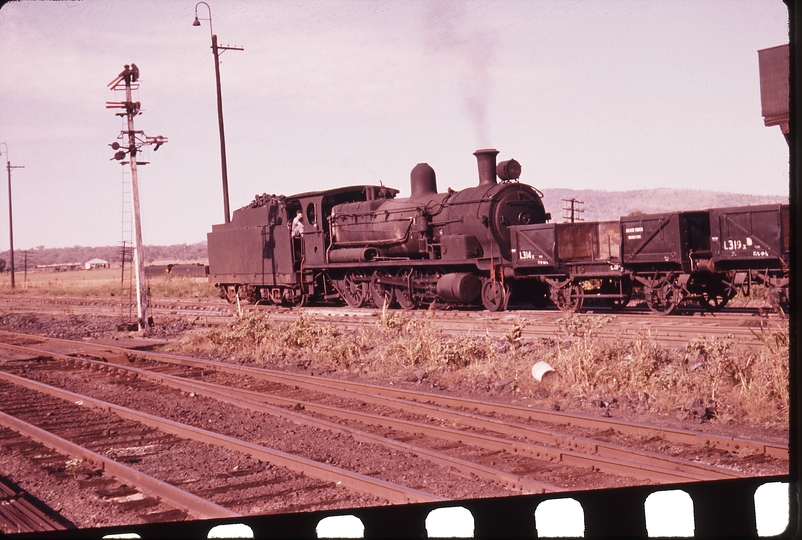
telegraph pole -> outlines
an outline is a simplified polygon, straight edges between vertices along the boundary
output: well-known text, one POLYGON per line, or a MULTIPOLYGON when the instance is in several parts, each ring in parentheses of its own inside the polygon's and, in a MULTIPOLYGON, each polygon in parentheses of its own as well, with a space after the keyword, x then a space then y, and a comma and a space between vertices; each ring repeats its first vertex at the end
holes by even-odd
POLYGON ((585 211, 579 206, 585 203, 574 198, 570 199, 563 199, 564 205, 563 210, 564 212, 563 219, 571 223, 578 221, 585 221, 579 214, 585 211))
POLYGON ((127 149, 116 142, 109 145, 117 151, 112 159, 123 160, 128 153, 131 173, 132 204, 135 235, 134 262, 136 279, 137 295, 138 329, 142 332, 150 323, 147 313, 147 293, 144 269, 144 255, 142 251, 142 240, 138 186, 137 165, 144 165, 148 162, 138 162, 136 157, 140 147, 144 144, 155 144, 154 151, 167 142, 167 137, 145 137, 144 132, 134 130, 134 117, 140 114, 140 102, 132 102, 132 88, 139 88, 135 84, 139 78, 139 70, 134 63, 124 66, 124 70, 108 86, 113 90, 125 89, 125 102, 106 102, 106 107, 125 109, 124 113, 115 113, 119 116, 127 117, 127 130, 123 130, 118 138, 127 137, 128 144, 127 149))
POLYGON ((6 164, 8 180, 8 191, 9 213, 10 254, 11 282, 11 289, 15 288, 15 268, 13 236, 12 198, 11 184, 11 169, 24 168, 24 166, 15 166, 11 165, 9 155, 7 144, 3 141, 2 145, 6 147, 6 154, 7 162, 6 164))

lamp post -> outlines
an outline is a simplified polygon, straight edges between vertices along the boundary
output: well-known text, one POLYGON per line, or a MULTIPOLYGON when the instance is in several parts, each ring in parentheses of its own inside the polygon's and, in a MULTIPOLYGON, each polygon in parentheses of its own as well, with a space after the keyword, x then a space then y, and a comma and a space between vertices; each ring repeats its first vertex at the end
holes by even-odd
POLYGON ((24 166, 11 166, 7 144, 1 141, 0 145, 5 146, 6 164, 8 180, 9 221, 10 249, 11 289, 15 288, 14 250, 13 239, 13 229, 12 206, 11 177, 11 170, 17 168, 24 168, 24 166))
POLYGON ((225 141, 220 75, 219 60, 220 51, 231 50, 244 50, 244 48, 223 46, 218 46, 217 40, 217 36, 213 33, 211 9, 209 5, 205 2, 201 1, 196 4, 195 9, 195 18, 192 24, 194 26, 201 26, 200 20, 209 20, 212 47, 215 63, 216 84, 221 157, 224 210, 225 216, 225 223, 230 223, 228 183, 225 141), (207 8, 209 15, 208 19, 202 19, 198 18, 197 7, 202 4, 207 8))

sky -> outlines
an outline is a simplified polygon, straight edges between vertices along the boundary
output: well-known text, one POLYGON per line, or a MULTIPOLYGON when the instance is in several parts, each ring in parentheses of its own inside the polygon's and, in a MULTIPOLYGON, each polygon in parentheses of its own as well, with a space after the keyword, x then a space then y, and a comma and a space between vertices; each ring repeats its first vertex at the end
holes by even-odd
MULTIPOLYGON (((287 194, 380 182, 409 194, 409 172, 419 162, 428 162, 436 171, 439 190, 467 188, 478 183, 474 150, 496 147, 500 159, 516 158, 522 165, 521 181, 539 188, 630 190, 667 187, 773 195, 788 194, 788 147, 778 127, 765 127, 761 114, 757 50, 788 43, 787 9, 780 0, 479 0, 475 1, 335 0, 209 1, 218 44, 245 49, 224 51, 220 62, 231 211, 247 204, 259 193, 287 194)), ((140 155, 139 186, 144 244, 159 245, 199 242, 223 216, 222 189, 214 62, 207 7, 196 5, 201 27, 193 27, 196 1, 86 0, 79 2, 11 2, 0 8, 0 135, 2 162, 25 167, 12 170, 14 248, 118 245, 131 236, 123 231, 123 185, 129 178, 128 168, 110 158, 124 124, 105 103, 125 99, 107 86, 131 62, 141 73, 134 99, 143 108, 134 125, 148 136, 167 136, 169 143, 140 155)), ((0 250, 8 250, 8 213, 5 186, 0 191, 0 250)))

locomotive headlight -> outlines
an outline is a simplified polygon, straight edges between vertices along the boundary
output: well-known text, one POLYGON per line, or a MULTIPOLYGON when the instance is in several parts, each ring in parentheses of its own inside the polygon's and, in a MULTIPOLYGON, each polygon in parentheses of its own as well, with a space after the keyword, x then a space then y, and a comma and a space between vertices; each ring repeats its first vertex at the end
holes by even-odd
POLYGON ((499 162, 496 168, 496 175, 503 181, 520 179, 521 171, 521 167, 520 163, 513 159, 499 162))

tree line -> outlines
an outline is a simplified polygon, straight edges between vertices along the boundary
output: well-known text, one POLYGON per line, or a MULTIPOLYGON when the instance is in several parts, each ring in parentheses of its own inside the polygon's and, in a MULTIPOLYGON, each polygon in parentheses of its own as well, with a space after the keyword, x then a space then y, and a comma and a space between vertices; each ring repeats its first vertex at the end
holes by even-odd
MULTIPOLYGON (((110 246, 94 247, 77 245, 72 247, 60 248, 47 248, 41 245, 29 250, 14 250, 15 270, 22 270, 27 266, 30 270, 36 266, 78 264, 82 265, 88 261, 94 259, 101 259, 107 261, 113 266, 117 266, 122 262, 123 252, 123 246, 110 246)), ((179 244, 164 246, 143 246, 143 253, 145 264, 151 264, 155 262, 179 263, 186 262, 208 262, 208 257, 206 241, 193 244, 179 244)), ((0 251, 0 272, 10 270, 10 250, 0 251)), ((125 260, 130 262, 132 255, 131 246, 126 246, 125 253, 125 260)))

